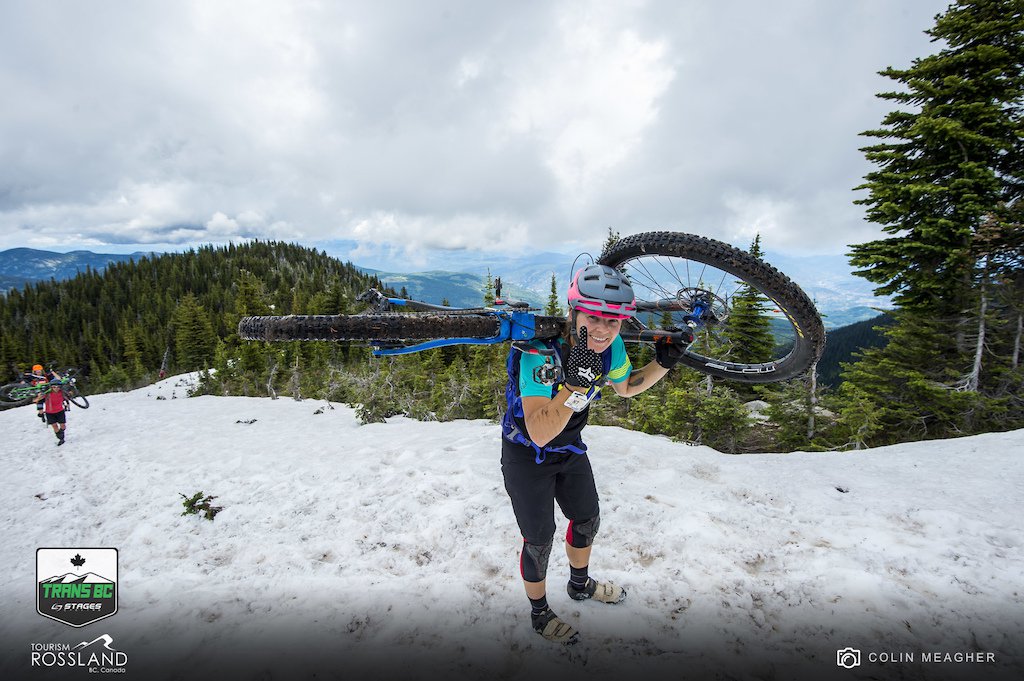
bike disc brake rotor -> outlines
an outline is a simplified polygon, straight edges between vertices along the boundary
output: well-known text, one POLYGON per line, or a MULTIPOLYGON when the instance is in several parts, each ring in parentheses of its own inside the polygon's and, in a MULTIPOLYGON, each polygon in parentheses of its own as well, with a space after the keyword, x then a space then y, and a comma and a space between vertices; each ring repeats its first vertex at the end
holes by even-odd
POLYGON ((699 327, 712 326, 723 324, 728 318, 730 313, 728 301, 710 290, 699 288, 682 288, 675 294, 682 311, 688 310, 692 313, 699 309, 703 310, 696 321, 699 327))

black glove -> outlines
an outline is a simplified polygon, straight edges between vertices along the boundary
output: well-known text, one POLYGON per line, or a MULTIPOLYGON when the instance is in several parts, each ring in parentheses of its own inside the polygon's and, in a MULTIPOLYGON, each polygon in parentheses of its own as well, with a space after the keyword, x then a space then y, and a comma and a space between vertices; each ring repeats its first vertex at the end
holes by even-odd
POLYGON ((601 375, 603 370, 603 363, 600 355, 588 348, 587 343, 588 334, 586 326, 580 328, 578 342, 570 351, 566 361, 564 382, 568 385, 583 388, 588 388, 595 383, 601 375))
MULTIPOLYGON (((666 369, 671 369, 677 364, 684 353, 685 347, 677 343, 673 343, 666 339, 662 338, 655 341, 656 361, 658 365, 666 369)), ((673 327, 665 330, 675 332, 681 330, 673 327)))

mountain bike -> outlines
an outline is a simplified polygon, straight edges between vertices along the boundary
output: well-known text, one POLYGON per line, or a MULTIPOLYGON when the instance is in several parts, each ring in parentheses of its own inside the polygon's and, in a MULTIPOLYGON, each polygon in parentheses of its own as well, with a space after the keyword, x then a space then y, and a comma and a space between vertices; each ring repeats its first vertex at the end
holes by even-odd
MULTIPOLYGON (((794 282, 769 264, 751 254, 714 239, 678 232, 650 232, 624 237, 608 247, 597 262, 620 270, 630 281, 637 299, 637 316, 623 323, 620 335, 625 342, 650 344, 660 340, 685 346, 681 363, 702 373, 723 379, 750 384, 777 382, 800 376, 816 363, 825 348, 825 329, 813 302, 794 282)), ((359 297, 369 308, 357 315, 305 315, 245 317, 239 322, 238 333, 243 339, 269 341, 353 341, 371 345, 375 356, 400 355, 449 345, 470 344, 521 343, 534 339, 550 339, 562 335, 567 323, 566 317, 540 315, 526 303, 501 300, 499 279, 493 307, 457 308, 386 296, 372 289, 359 297)))
MULTIPOLYGON (((35 385, 25 380, 0 386, 0 400, 12 406, 18 406, 32 402, 37 395, 47 392, 55 386, 51 383, 42 383, 35 385)), ((84 409, 89 408, 89 400, 78 390, 76 376, 79 371, 75 368, 64 368, 56 372, 62 376, 58 385, 66 400, 75 406, 84 409)))

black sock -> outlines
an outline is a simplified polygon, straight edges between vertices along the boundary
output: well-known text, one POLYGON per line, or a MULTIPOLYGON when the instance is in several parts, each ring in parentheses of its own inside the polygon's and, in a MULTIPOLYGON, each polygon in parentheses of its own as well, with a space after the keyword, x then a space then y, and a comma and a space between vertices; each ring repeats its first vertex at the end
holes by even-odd
POLYGON ((571 573, 570 580, 570 585, 579 592, 586 587, 588 580, 588 566, 578 568, 570 566, 571 573))
POLYGON ((542 613, 548 609, 548 605, 545 594, 538 599, 529 599, 531 603, 532 607, 532 615, 538 615, 542 613))

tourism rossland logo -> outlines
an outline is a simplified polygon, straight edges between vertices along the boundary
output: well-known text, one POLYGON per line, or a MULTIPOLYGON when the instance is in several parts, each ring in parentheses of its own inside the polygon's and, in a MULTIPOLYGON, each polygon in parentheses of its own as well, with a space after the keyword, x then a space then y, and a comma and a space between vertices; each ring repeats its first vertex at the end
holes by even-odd
POLYGON ((127 654, 113 646, 113 638, 108 634, 103 634, 90 641, 83 641, 73 646, 67 643, 31 643, 31 666, 51 668, 57 667, 70 668, 86 668, 90 674, 101 673, 125 673, 128 660, 127 654))
POLYGON ((37 613, 73 627, 82 627, 115 614, 118 607, 117 569, 118 555, 116 548, 38 548, 37 553, 37 613))

